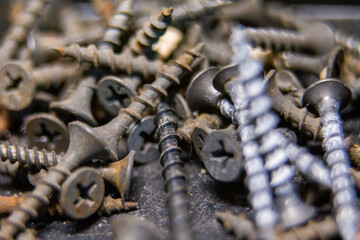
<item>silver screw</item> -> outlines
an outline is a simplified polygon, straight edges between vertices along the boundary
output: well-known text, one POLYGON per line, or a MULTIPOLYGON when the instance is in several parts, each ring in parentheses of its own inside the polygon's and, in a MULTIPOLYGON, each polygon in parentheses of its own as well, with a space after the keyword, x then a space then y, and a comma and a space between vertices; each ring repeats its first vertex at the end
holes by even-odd
POLYGON ((349 166, 350 168, 349 158, 345 146, 341 117, 339 113, 340 109, 347 105, 351 98, 351 91, 340 81, 333 79, 327 79, 316 82, 305 91, 303 98, 304 105, 308 105, 316 109, 320 116, 323 126, 321 131, 324 138, 322 142, 323 148, 325 152, 324 156, 331 171, 332 189, 334 196, 333 202, 335 210, 336 220, 341 235, 343 239, 350 240, 356 239, 358 220, 358 211, 356 207, 356 192, 350 177, 349 166))

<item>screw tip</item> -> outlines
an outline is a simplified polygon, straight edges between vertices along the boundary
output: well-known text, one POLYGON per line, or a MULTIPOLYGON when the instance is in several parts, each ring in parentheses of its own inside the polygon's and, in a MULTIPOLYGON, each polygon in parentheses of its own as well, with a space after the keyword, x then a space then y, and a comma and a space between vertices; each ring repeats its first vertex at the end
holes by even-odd
POLYGON ((166 17, 171 15, 173 11, 173 7, 169 7, 171 8, 166 8, 162 9, 161 14, 165 16, 166 16, 166 17))

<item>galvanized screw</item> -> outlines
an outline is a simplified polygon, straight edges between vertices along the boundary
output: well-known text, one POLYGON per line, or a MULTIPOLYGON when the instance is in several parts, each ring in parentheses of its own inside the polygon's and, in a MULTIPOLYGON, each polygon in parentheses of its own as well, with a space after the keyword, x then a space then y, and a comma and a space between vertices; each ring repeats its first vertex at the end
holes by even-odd
POLYGON ((180 138, 176 133, 177 123, 177 119, 174 110, 170 108, 166 103, 163 102, 158 105, 158 112, 154 120, 157 126, 156 134, 159 139, 159 150, 161 154, 160 160, 163 167, 163 175, 165 183, 165 189, 168 195, 168 202, 170 209, 170 219, 173 238, 177 240, 184 239, 194 239, 191 232, 191 224, 188 207, 186 200, 187 193, 185 173, 183 167, 184 163, 181 161, 180 156, 181 149, 178 145, 180 138))
POLYGON ((336 216, 336 221, 341 235, 345 240, 355 239, 357 234, 358 220, 358 211, 356 205, 356 192, 352 183, 349 171, 349 158, 345 146, 340 114, 339 110, 349 103, 351 96, 351 91, 340 81, 333 79, 325 79, 315 83, 308 88, 304 94, 303 99, 304 105, 309 105, 316 109, 320 116, 322 122, 323 148, 325 152, 325 158, 329 167, 331 172, 332 188, 334 196, 333 202, 336 216))

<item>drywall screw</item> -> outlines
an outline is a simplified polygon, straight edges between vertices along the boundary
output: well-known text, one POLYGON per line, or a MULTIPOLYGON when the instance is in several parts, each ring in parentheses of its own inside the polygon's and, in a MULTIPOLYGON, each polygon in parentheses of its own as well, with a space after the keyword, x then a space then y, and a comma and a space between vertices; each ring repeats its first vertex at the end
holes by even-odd
POLYGON ((202 126, 206 127, 210 129, 219 129, 222 122, 221 118, 218 115, 214 114, 203 113, 199 115, 194 119, 190 118, 186 120, 182 126, 177 130, 180 136, 188 142, 192 142, 192 134, 195 128, 198 127, 202 126))
POLYGON ((349 103, 351 96, 351 91, 340 81, 333 79, 325 79, 315 83, 306 89, 303 98, 304 105, 309 105, 317 110, 320 116, 322 123, 322 130, 323 137, 322 145, 325 152, 325 158, 329 167, 331 172, 332 190, 334 197, 333 201, 337 224, 341 235, 344 239, 351 240, 356 238, 358 222, 358 211, 356 205, 356 193, 352 183, 349 171, 349 158, 345 148, 344 137, 339 111, 349 103))
POLYGON ((96 91, 98 100, 107 112, 114 116, 118 114, 120 109, 127 107, 131 101, 131 97, 138 95, 137 90, 141 83, 141 79, 135 76, 133 77, 124 77, 120 78, 115 76, 105 76, 99 80, 98 86, 96 91))
POLYGON ((34 98, 36 88, 49 89, 52 87, 56 87, 68 79, 77 75, 79 70, 77 66, 60 64, 48 65, 35 69, 30 70, 24 65, 19 62, 11 62, 3 66, 0 71, 0 77, 2 80, 0 86, 1 96, 0 94, 1 103, 9 109, 17 111, 25 108, 30 105, 34 98))
POLYGON ((282 135, 284 140, 281 144, 285 151, 288 157, 290 162, 295 166, 297 170, 303 174, 311 180, 324 186, 330 189, 331 187, 331 183, 330 172, 328 168, 324 165, 322 160, 309 153, 305 148, 301 147, 296 144, 296 137, 295 133, 287 129, 280 128, 275 131, 282 135))
POLYGON ((163 240, 164 238, 159 234, 159 230, 151 223, 145 219, 141 219, 137 216, 126 214, 127 215, 122 214, 114 219, 112 223, 112 228, 114 232, 116 240, 131 240, 135 239, 150 240, 163 240))
POLYGON ((88 47, 81 47, 77 44, 73 44, 69 47, 61 47, 54 49, 57 51, 64 57, 70 57, 74 58, 79 62, 87 62, 91 63, 96 67, 102 66, 110 68, 112 72, 120 71, 125 72, 129 75, 137 73, 142 75, 146 78, 154 75, 158 72, 163 70, 165 64, 160 60, 149 60, 144 56, 139 56, 135 57, 131 56, 129 51, 125 51, 120 54, 116 54, 109 50, 101 50, 97 49, 93 44, 88 47))
MULTIPOLYGON (((229 128, 221 130, 216 130, 211 132, 204 138, 203 143, 201 154, 201 158, 209 174, 215 179, 219 181, 226 182, 232 182, 238 180, 244 168, 244 163, 242 150, 232 132, 236 130, 232 124, 229 128)), ((198 130, 202 128, 195 128, 193 133, 193 137, 197 134, 198 130)))
POLYGON ((165 190, 168 196, 168 203, 170 210, 170 219, 171 233, 174 239, 178 240, 183 239, 194 239, 191 230, 191 223, 188 206, 186 200, 187 195, 186 178, 183 166, 184 164, 180 158, 181 149, 178 145, 180 138, 176 132, 177 126, 177 118, 174 110, 169 107, 166 103, 162 102, 157 106, 157 113, 154 121, 157 126, 156 135, 159 140, 159 152, 161 153, 160 160, 163 170, 162 174, 165 182, 165 190))
POLYGON ((6 214, 10 213, 12 209, 13 209, 19 205, 24 201, 24 195, 18 196, 20 195, 4 196, 0 195, 0 200, 1 204, 0 209, 0 214, 6 214))
POLYGON ((79 120, 87 123, 92 126, 96 126, 97 122, 92 114, 91 109, 91 101, 96 88, 95 81, 95 77, 87 77, 81 81, 72 94, 59 101, 53 102, 50 105, 51 110, 54 110, 59 116, 63 116, 63 118, 70 121, 79 120))
POLYGON ((68 141, 69 136, 67 126, 57 117, 53 114, 45 113, 38 113, 27 116, 24 121, 24 130, 30 145, 34 146, 40 149, 45 149, 49 151, 54 151, 58 153, 65 152, 68 146, 69 140, 68 141))
POLYGON ((26 228, 25 224, 32 217, 36 217, 40 207, 49 203, 49 197, 53 192, 61 189, 60 185, 67 176, 70 175, 71 171, 86 160, 94 157, 115 160, 117 159, 116 146, 119 138, 121 138, 132 123, 137 122, 141 119, 141 115, 147 110, 156 107, 159 97, 167 94, 167 90, 171 84, 180 84, 180 78, 186 72, 191 71, 191 64, 198 55, 202 45, 197 45, 194 49, 188 50, 175 61, 171 63, 164 71, 160 73, 154 82, 145 89, 139 97, 135 97, 129 107, 121 111, 117 117, 105 125, 96 128, 92 128, 84 123, 78 122, 69 123, 70 142, 68 150, 65 155, 63 161, 59 162, 54 168, 51 168, 41 183, 37 185, 30 195, 18 209, 13 211, 4 224, 2 224, 0 231, 0 237, 7 238, 12 238, 17 232, 26 228))
POLYGON ((255 227, 253 223, 249 220, 248 220, 244 214, 234 215, 230 212, 215 212, 215 214, 218 220, 220 220, 222 224, 227 232, 234 232, 234 235, 239 239, 243 239, 254 240, 258 239, 257 236, 255 227))
POLYGON ((177 114, 180 119, 185 121, 186 120, 192 118, 193 115, 191 110, 188 104, 185 99, 180 93, 176 93, 174 97, 173 98, 174 108, 177 113, 177 114))
POLYGON ((21 147, 16 144, 13 145, 8 142, 2 142, 0 145, 0 155, 1 161, 9 161, 13 164, 18 162, 20 166, 27 165, 31 168, 34 167, 38 169, 44 168, 48 168, 52 166, 55 166, 58 162, 62 161, 63 154, 57 155, 54 151, 48 152, 44 150, 38 151, 36 147, 32 148, 28 148, 27 146, 21 147))
POLYGON ((104 197, 105 190, 105 186, 104 181, 100 174, 94 168, 88 167, 82 167, 70 174, 70 175, 64 182, 61 187, 61 189, 59 201, 62 209, 66 215, 74 219, 84 219, 90 216, 96 212, 100 206, 104 197))
POLYGON ((339 237, 339 232, 335 222, 331 216, 326 216, 324 220, 317 222, 319 221, 310 221, 304 226, 293 228, 286 232, 281 232, 277 234, 277 239, 282 240, 295 240, 328 239, 333 239, 337 237, 339 237))
POLYGON ((104 213, 108 215, 109 215, 114 212, 117 212, 123 210, 128 211, 137 208, 138 204, 134 202, 124 202, 123 199, 119 198, 120 199, 115 199, 109 196, 108 196, 106 197, 105 197, 102 203, 102 204, 98 210, 98 214, 101 215, 104 213))
POLYGON ((233 2, 226 0, 213 1, 205 0, 200 0, 195 3, 179 5, 179 6, 174 7, 173 19, 173 23, 179 24, 188 19, 195 19, 207 14, 209 14, 214 11, 221 7, 231 4, 233 2))
POLYGON ((8 176, 15 177, 19 175, 20 175, 19 172, 20 165, 19 162, 16 162, 12 163, 8 160, 5 159, 4 161, 3 158, 0 162, 0 173, 3 175, 8 176))
POLYGON ((303 26, 298 32, 284 30, 268 29, 264 29, 246 28, 244 31, 246 36, 249 41, 253 43, 257 46, 260 46, 270 50, 276 51, 291 50, 309 50, 318 54, 324 54, 332 49, 335 45, 335 39, 333 31, 329 26, 323 23, 317 22, 303 26))
POLYGON ((109 22, 109 26, 105 31, 104 36, 102 41, 99 45, 99 49, 102 50, 109 49, 113 49, 114 46, 119 47, 120 47, 121 43, 121 40, 120 40, 122 33, 128 29, 128 21, 132 11, 134 0, 125 0, 121 2, 120 2, 118 6, 114 12, 109 22))
POLYGON ((343 47, 348 51, 357 57, 360 56, 360 42, 357 38, 353 36, 349 36, 342 32, 341 31, 337 31, 335 34, 335 39, 336 43, 343 47))
POLYGON ((127 141, 128 150, 133 150, 136 152, 135 157, 135 162, 145 164, 153 161, 159 159, 160 155, 158 149, 158 143, 155 136, 156 127, 154 121, 154 116, 147 116, 142 118, 140 122, 130 130, 127 141))
POLYGON ((154 58, 156 54, 152 49, 152 45, 164 34, 167 28, 171 23, 171 15, 173 11, 173 8, 163 8, 160 14, 156 15, 150 22, 146 23, 143 28, 136 32, 135 37, 130 39, 129 46, 131 50, 134 54, 145 54, 149 58, 154 58))
POLYGON ((286 71, 278 71, 268 79, 267 86, 267 93, 270 97, 272 101, 272 105, 273 109, 281 115, 285 120, 289 120, 294 123, 298 127, 300 131, 305 131, 310 133, 315 139, 322 138, 321 130, 321 122, 320 118, 316 118, 311 115, 306 108, 300 108, 296 106, 293 102, 283 96, 278 87, 278 83, 281 78, 291 78, 290 72, 286 71))
POLYGON ((25 42, 27 35, 33 26, 42 14, 44 11, 46 4, 51 0, 36 0, 30 2, 27 6, 24 12, 19 15, 14 25, 10 29, 6 35, 1 43, 0 48, 0 63, 4 64, 7 60, 13 57, 20 43, 25 42))
POLYGON ((344 52, 342 48, 337 47, 325 54, 321 56, 313 57, 305 54, 289 52, 281 53, 278 60, 274 60, 279 62, 279 67, 283 67, 291 69, 313 73, 319 76, 325 68, 326 74, 326 78, 333 77, 340 77, 341 65, 344 61, 344 52))

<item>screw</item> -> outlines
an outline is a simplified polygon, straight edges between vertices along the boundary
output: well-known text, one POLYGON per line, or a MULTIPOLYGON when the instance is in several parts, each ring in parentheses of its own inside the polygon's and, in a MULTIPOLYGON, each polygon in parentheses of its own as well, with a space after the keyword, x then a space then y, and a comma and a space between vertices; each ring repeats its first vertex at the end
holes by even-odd
POLYGON ((68 141, 69 136, 67 126, 58 118, 53 114, 41 113, 29 115, 25 120, 25 126, 24 130, 27 137, 31 145, 41 149, 45 149, 49 151, 54 151, 58 153, 65 152, 68 146, 69 140, 68 141))
POLYGON ((128 150, 133 150, 136 152, 135 157, 135 162, 143 164, 159 159, 160 155, 157 147, 158 145, 154 135, 156 128, 154 121, 154 116, 147 116, 140 121, 137 125, 132 128, 128 136, 128 150))
POLYGON ((311 180, 320 184, 330 189, 331 187, 331 183, 330 172, 328 168, 324 165, 321 159, 319 159, 308 152, 305 148, 301 147, 296 144, 296 137, 295 133, 288 129, 279 128, 276 131, 283 136, 284 142, 280 144, 282 145, 288 157, 290 162, 295 166, 297 170, 303 174, 311 180))
POLYGON ((191 224, 188 207, 186 200, 187 192, 185 173, 183 167, 184 163, 181 161, 180 156, 181 149, 178 145, 180 138, 176 133, 177 125, 177 118, 174 110, 169 107, 166 103, 163 102, 158 105, 156 116, 154 120, 157 126, 156 135, 159 140, 159 151, 161 154, 160 161, 163 168, 163 175, 165 183, 165 190, 168 195, 168 202, 170 210, 170 219, 173 238, 177 240, 182 239, 192 239, 194 238, 191 232, 191 224))
POLYGON ((339 110, 349 103, 351 96, 351 91, 340 81, 333 79, 325 79, 315 83, 306 89, 303 98, 304 105, 315 108, 319 114, 322 122, 323 146, 326 160, 331 172, 332 188, 334 198, 333 202, 336 216, 336 220, 341 236, 345 239, 356 239, 358 220, 356 202, 356 194, 350 177, 349 168, 349 159, 345 147, 344 139, 339 110))
POLYGON ((6 214, 10 213, 12 209, 13 209, 19 205, 24 201, 24 197, 23 195, 19 196, 20 195, 4 196, 0 195, 1 206, 0 207, 0 214, 6 214))
POLYGON ((190 66, 196 56, 200 56, 198 52, 203 45, 198 45, 193 49, 187 51, 167 67, 165 71, 158 75, 155 81, 145 89, 139 97, 135 97, 133 101, 128 108, 122 110, 119 115, 107 124, 97 128, 92 128, 84 123, 76 122, 69 124, 70 142, 68 150, 64 157, 64 160, 49 170, 42 183, 38 184, 30 195, 18 209, 13 211, 11 215, 6 219, 6 223, 1 226, 0 233, 0 237, 9 238, 15 236, 18 231, 26 228, 25 223, 32 217, 36 217, 38 209, 49 202, 49 197, 53 192, 61 189, 60 185, 65 178, 71 173, 70 171, 88 159, 93 157, 117 160, 116 148, 117 142, 125 132, 131 124, 140 120, 143 113, 151 107, 156 107, 156 101, 162 95, 166 95, 166 91, 171 84, 180 84, 179 78, 187 71, 191 70, 190 66))
POLYGON ((163 70, 164 66, 163 62, 160 60, 149 60, 143 56, 139 56, 135 57, 131 56, 129 51, 125 51, 120 54, 115 54, 110 50, 101 50, 97 49, 93 44, 88 47, 81 47, 77 44, 73 44, 69 47, 63 47, 55 48, 62 56, 75 58, 79 62, 87 62, 92 63, 95 67, 102 66, 110 68, 112 72, 119 71, 125 72, 129 75, 135 73, 140 74, 147 78, 154 75, 158 72, 163 70))
POLYGON ((340 31, 337 31, 335 34, 335 39, 336 43, 343 47, 348 51, 354 55, 356 56, 360 56, 360 41, 356 38, 352 36, 349 36, 344 33, 340 31))
POLYGON ((37 0, 29 3, 26 8, 24 12, 19 15, 14 25, 11 26, 10 30, 2 42, 0 46, 0 63, 4 64, 8 59, 12 58, 16 51, 20 43, 25 42, 27 35, 44 11, 45 7, 49 0, 37 0))
POLYGON ((317 54, 323 54, 333 49, 335 45, 335 37, 332 29, 328 25, 318 22, 303 26, 298 32, 284 30, 252 28, 247 28, 244 30, 246 37, 249 41, 253 43, 257 46, 260 46, 270 50, 276 51, 291 50, 309 50, 317 54))
POLYGON ((344 61, 344 52, 342 48, 337 47, 329 52, 321 56, 315 57, 311 57, 307 55, 296 53, 288 52, 280 54, 279 61, 280 67, 283 67, 296 70, 314 73, 319 76, 324 69, 327 73, 325 74, 327 78, 332 77, 340 77, 341 66, 344 61))
POLYGON ((31 71, 25 66, 18 62, 11 62, 2 67, 0 71, 0 77, 2 80, 0 86, 1 95, 0 96, 2 105, 3 105, 9 109, 17 111, 25 108, 30 105, 34 98, 36 88, 48 89, 58 86, 66 80, 78 74, 78 67, 71 65, 62 65, 57 64, 53 65, 47 65, 40 68, 34 69, 31 71))
POLYGON ((100 50, 111 49, 115 46, 120 48, 121 42, 120 38, 124 31, 127 31, 128 27, 128 21, 131 14, 134 2, 133 0, 125 0, 120 3, 114 12, 109 22, 109 26, 105 31, 103 39, 104 40, 100 43, 99 48, 100 50))
MULTIPOLYGON (((211 176, 215 179, 219 181, 226 182, 232 182, 238 180, 243 170, 244 166, 243 154, 239 145, 232 133, 233 130, 236 130, 232 127, 229 129, 221 130, 217 130, 213 131, 206 136, 203 142, 202 151, 202 156, 201 158, 207 170, 211 176)), ((198 128, 193 132, 193 136, 195 135, 198 128)))
POLYGON ((255 226, 254 225, 250 220, 248 220, 244 214, 240 214, 236 216, 232 214, 229 212, 215 212, 215 214, 217 218, 223 225, 227 232, 234 232, 236 238, 241 239, 255 240, 257 239, 255 226))
POLYGON ((77 119, 96 127, 97 123, 91 112, 91 102, 94 92, 95 87, 96 89, 95 82, 95 78, 91 77, 87 77, 81 81, 73 93, 69 96, 62 100, 56 102, 52 102, 50 106, 51 109, 58 113, 59 116, 62 116, 69 121, 73 121, 77 119))
POLYGON ((161 14, 156 15, 151 21, 146 24, 143 29, 137 31, 134 38, 130 39, 129 46, 131 50, 134 54, 145 54, 149 58, 153 58, 156 56, 155 52, 151 49, 153 44, 158 41, 158 40, 165 32, 167 28, 171 23, 171 15, 173 11, 173 8, 166 8, 161 10, 161 14))
POLYGON ((159 231, 153 224, 146 220, 133 215, 125 214, 127 215, 121 215, 115 218, 112 223, 112 228, 114 232, 116 240, 131 240, 135 239, 150 240, 163 240, 163 237, 159 235, 159 231))
POLYGON ((20 165, 19 162, 12 163, 8 160, 1 160, 0 163, 0 173, 5 176, 8 176, 15 177, 19 175, 19 169, 20 165))
POLYGON ((38 151, 36 147, 30 149, 26 146, 22 147, 16 144, 12 145, 8 142, 0 143, 0 154, 1 162, 8 160, 11 164, 19 163, 20 166, 27 165, 31 168, 31 167, 35 167, 36 169, 47 168, 54 166, 62 160, 64 154, 56 155, 55 151, 48 152, 43 149, 42 151, 38 151))
POLYGON ((98 210, 99 215, 101 215, 105 212, 108 216, 109 215, 114 212, 117 212, 123 210, 128 211, 132 209, 136 209, 138 205, 137 203, 131 202, 123 202, 123 199, 115 199, 109 196, 105 197, 100 208, 98 210))
POLYGON ((119 78, 115 76, 106 76, 101 78, 98 85, 97 90, 97 97, 99 101, 106 111, 110 113, 111 115, 116 116, 119 112, 119 110, 128 106, 131 102, 130 98, 137 95, 137 89, 141 83, 141 79, 137 77, 127 77, 119 78))
POLYGON ((84 219, 90 216, 97 211, 101 204, 104 196, 105 191, 105 187, 103 179, 99 173, 94 169, 90 167, 82 167, 71 173, 69 177, 66 179, 62 185, 60 195, 60 204, 62 208, 66 215, 74 219, 84 219))

